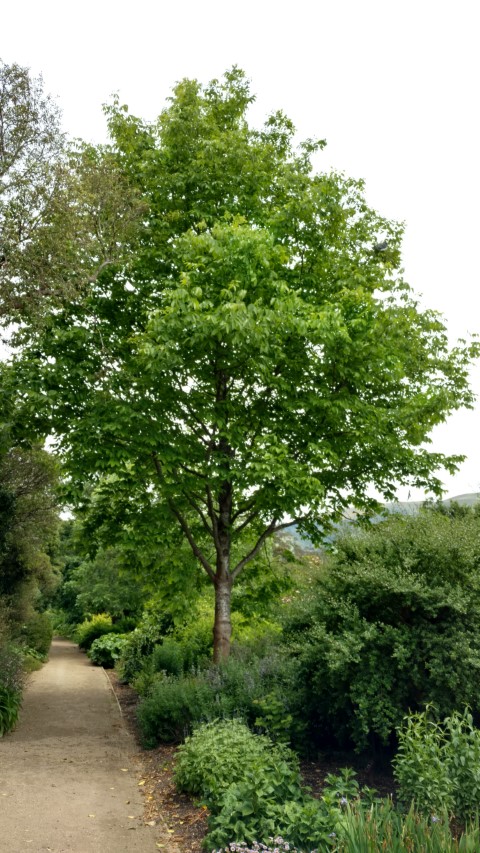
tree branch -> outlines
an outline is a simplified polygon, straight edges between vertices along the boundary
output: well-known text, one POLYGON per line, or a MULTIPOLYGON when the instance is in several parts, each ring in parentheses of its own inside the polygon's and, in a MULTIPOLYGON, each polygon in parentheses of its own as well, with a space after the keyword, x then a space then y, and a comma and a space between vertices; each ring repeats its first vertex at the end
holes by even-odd
POLYGON ((232 516, 232 524, 242 515, 249 511, 255 504, 258 495, 254 495, 242 508, 239 508, 232 516))
POLYGON ((186 492, 182 490, 182 493, 188 502, 197 513, 201 519, 204 526, 209 535, 213 538, 213 530, 210 526, 201 508, 197 504, 193 498, 186 492))
MULTIPOLYGON (((213 583, 215 579, 215 573, 210 564, 195 541, 191 530, 184 516, 176 506, 173 500, 167 497, 167 503, 172 513, 179 523, 181 528, 185 535, 194 555, 199 561, 213 583)), ((161 483, 165 483, 165 479, 160 461, 154 452, 152 455, 152 459, 161 483)))
POLYGON ((213 499, 210 487, 207 482, 206 486, 207 504, 210 517, 212 524, 213 537, 215 545, 218 551, 220 547, 220 542, 218 532, 218 520, 213 503, 213 499))
POLYGON ((275 531, 275 520, 273 520, 260 536, 256 544, 246 556, 241 560, 239 562, 235 568, 231 573, 232 579, 235 580, 241 572, 247 563, 251 561, 256 556, 265 540, 275 531))
POLYGON ((303 517, 299 517, 290 521, 277 525, 274 519, 261 535, 252 549, 237 565, 231 574, 233 580, 235 580, 241 572, 247 563, 251 561, 256 556, 266 539, 274 533, 278 531, 286 528, 300 521, 303 517))
POLYGON ((254 520, 260 514, 260 509, 258 508, 251 513, 247 517, 234 531, 234 535, 238 534, 254 520))

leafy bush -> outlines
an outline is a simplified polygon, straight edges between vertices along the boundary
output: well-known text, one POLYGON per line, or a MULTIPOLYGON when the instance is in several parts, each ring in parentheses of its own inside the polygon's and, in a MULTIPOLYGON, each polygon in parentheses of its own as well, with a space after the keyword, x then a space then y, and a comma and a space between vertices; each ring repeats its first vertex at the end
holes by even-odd
POLYGON ((294 796, 300 794, 300 776, 297 758, 293 752, 284 746, 274 745, 267 736, 256 735, 240 720, 215 720, 201 726, 179 747, 175 778, 179 790, 195 795, 201 796, 208 800, 209 808, 216 811, 216 805, 220 802, 225 791, 232 783, 244 781, 247 773, 265 773, 271 776, 272 790, 280 797, 294 796))
POLYGON ((163 609, 152 604, 144 613, 140 622, 130 635, 116 666, 120 680, 124 683, 132 683, 138 676, 147 664, 147 660, 155 647, 162 639, 166 632, 171 629, 171 620, 169 614, 165 613, 163 609))
POLYGON ((340 776, 329 776, 321 799, 315 799, 302 787, 297 759, 294 753, 283 745, 273 744, 268 737, 254 734, 239 720, 216 721, 198 728, 179 750, 175 777, 178 789, 201 797, 210 811, 208 824, 210 832, 205 840, 205 848, 222 847, 233 841, 264 844, 279 834, 302 850, 327 849, 333 845, 332 838, 337 837, 348 801, 347 794, 360 806, 360 791, 352 770, 345 769, 340 776))
POLYGON ((324 578, 320 578, 303 600, 291 606, 285 625, 286 650, 296 660, 293 716, 307 721, 309 737, 314 741, 332 741, 361 749, 379 742, 385 744, 393 741, 396 730, 406 713, 423 709, 431 701, 445 717, 461 704, 470 704, 474 712, 480 712, 478 682, 480 675, 480 584, 478 580, 480 515, 473 512, 451 517, 431 510, 416 517, 391 517, 367 531, 357 531, 337 542, 337 554, 324 578))
POLYGON ((21 639, 29 649, 32 649, 45 659, 47 656, 51 645, 53 634, 53 629, 51 619, 47 613, 32 612, 23 626, 21 634, 21 639))
POLYGON ((142 744, 146 748, 152 748, 160 742, 180 742, 190 731, 194 722, 211 719, 215 716, 215 695, 210 686, 200 677, 191 676, 179 678, 166 676, 159 681, 155 682, 150 692, 140 704, 137 712, 142 744))
POLYGON ((407 806, 413 801, 421 813, 434 814, 444 809, 448 812, 452 811, 454 803, 454 783, 449 773, 447 758, 447 736, 443 727, 429 717, 427 711, 410 715, 406 718, 404 726, 398 730, 399 748, 393 763, 395 777, 398 784, 398 797, 407 806))
POLYGON ((81 649, 89 650, 94 640, 102 636, 113 632, 120 633, 122 629, 112 624, 112 620, 111 616, 105 613, 97 614, 86 620, 77 627, 75 634, 76 641, 81 649))
POLYGON ((116 662, 120 656, 128 641, 125 635, 113 633, 109 633, 97 638, 91 645, 88 655, 93 664, 107 668, 113 668, 116 662))
POLYGON ((4 686, 0 682, 0 737, 12 729, 17 721, 21 703, 21 692, 10 689, 4 686))
POLYGON ((473 727, 473 719, 467 708, 462 714, 455 712, 441 723, 430 718, 430 708, 423 712, 406 717, 404 726, 399 729, 399 749, 393 763, 399 791, 399 799, 407 804, 414 800, 417 809, 424 813, 433 813, 445 810, 453 813, 457 819, 468 820, 478 812, 480 799, 480 730, 473 727))
POLYGON ((210 666, 189 675, 165 676, 165 668, 180 670, 181 647, 169 639, 156 648, 133 683, 135 688, 144 698, 139 711, 140 724, 145 737, 150 746, 162 741, 170 742, 180 740, 191 731, 193 725, 216 718, 242 717, 249 725, 259 728, 280 742, 287 743, 294 728, 291 716, 288 711, 289 701, 287 688, 282 682, 284 676, 282 659, 276 655, 238 660, 233 657, 219 666, 210 666), (154 665, 165 667, 163 674, 156 671, 154 665), (196 695, 201 696, 201 701, 197 701, 196 695))
MULTIPOLYGON (((447 814, 434 820, 422 817, 411 808, 406 815, 398 811, 389 799, 385 799, 366 809, 347 806, 341 820, 336 827, 338 831, 329 832, 322 847, 316 843, 316 849, 329 850, 333 853, 377 853, 382 850, 391 853, 404 853, 404 851, 417 851, 421 853, 475 853, 480 847, 480 833, 478 823, 467 826, 459 838, 453 838, 449 828, 447 814)), ((231 842, 214 853, 299 853, 298 849, 282 837, 270 837, 268 845, 255 840, 249 846, 244 842, 231 842)), ((300 849, 311 850, 312 845, 300 849)))
POLYGON ((171 675, 179 676, 184 672, 185 662, 185 657, 184 650, 181 644, 177 641, 167 637, 163 641, 161 645, 155 646, 151 656, 151 667, 153 672, 164 672, 171 675))
POLYGON ((21 649, 10 643, 2 642, 0 646, 0 737, 13 728, 17 720, 21 702, 23 684, 24 680, 23 671, 23 655, 21 649))

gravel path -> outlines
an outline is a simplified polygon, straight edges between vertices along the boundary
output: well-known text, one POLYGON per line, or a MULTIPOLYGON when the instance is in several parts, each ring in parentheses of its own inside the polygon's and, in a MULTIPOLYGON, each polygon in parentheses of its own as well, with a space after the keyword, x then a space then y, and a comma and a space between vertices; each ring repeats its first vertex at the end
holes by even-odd
POLYGON ((118 704, 103 670, 92 665, 73 643, 56 639, 52 645, 49 662, 39 671, 31 675, 16 730, 0 740, 0 853, 45 853, 152 853, 162 847, 168 853, 168 836, 158 840, 158 830, 144 824, 141 790, 135 764, 135 745, 122 720, 118 704))

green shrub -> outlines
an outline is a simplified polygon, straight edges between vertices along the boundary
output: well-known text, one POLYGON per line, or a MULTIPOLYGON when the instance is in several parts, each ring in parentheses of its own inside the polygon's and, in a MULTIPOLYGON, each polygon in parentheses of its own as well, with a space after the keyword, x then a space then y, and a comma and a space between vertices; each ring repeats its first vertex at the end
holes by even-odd
POLYGON ((32 649, 45 659, 47 656, 51 645, 53 634, 53 629, 51 619, 47 613, 42 613, 32 612, 28 619, 22 628, 21 639, 29 649, 32 649))
POLYGON ((478 813, 480 801, 480 730, 473 727, 473 718, 467 708, 462 714, 455 712, 440 724, 431 718, 431 708, 423 712, 408 716, 398 733, 399 749, 393 763, 400 801, 407 805, 414 800, 417 809, 423 813, 438 813, 443 810, 453 813, 457 819, 468 820, 478 813))
POLYGON ((23 661, 23 654, 21 649, 10 643, 2 642, 0 646, 0 737, 13 728, 17 720, 20 707, 24 680, 23 661))
POLYGON ((12 690, 4 686, 0 682, 0 737, 12 729, 17 721, 21 703, 21 692, 12 690))
POLYGON ((89 650, 94 640, 102 636, 114 632, 119 634, 122 630, 112 624, 112 618, 107 614, 97 614, 86 620, 77 627, 75 634, 76 641, 81 649, 89 650))
POLYGON ((97 638, 91 645, 88 655, 93 664, 107 668, 113 668, 121 653, 128 641, 125 635, 113 633, 109 633, 97 638))
POLYGON ((292 716, 307 722, 309 739, 318 744, 333 741, 343 746, 353 745, 358 749, 395 742, 395 731, 409 710, 420 711, 431 701, 445 717, 460 705, 469 704, 475 714, 480 712, 478 682, 480 675, 480 588, 478 577, 480 515, 470 512, 460 517, 449 517, 432 510, 415 517, 391 517, 367 531, 357 530, 336 543, 338 553, 327 571, 303 598, 289 609, 285 626, 286 653, 295 659, 296 683, 293 690, 292 716))
POLYGON ((457 712, 445 719, 443 724, 445 728, 447 740, 447 762, 448 772, 453 784, 455 816, 463 820, 470 819, 479 812, 480 806, 480 730, 474 727, 472 716, 467 707, 462 714, 457 712))
POLYGON ((116 665, 116 669, 121 682, 132 684, 147 664, 147 660, 152 653, 156 645, 160 643, 166 632, 171 629, 171 621, 169 615, 164 612, 162 608, 152 605, 143 615, 141 621, 128 637, 128 641, 116 665))
POLYGON ((179 742, 191 731, 193 723, 210 719, 215 715, 215 696, 210 686, 200 677, 191 676, 179 678, 166 676, 159 681, 156 681, 150 693, 141 702, 137 712, 142 744, 146 748, 152 748, 160 742, 174 743, 179 742))
POLYGON ((300 794, 300 778, 298 760, 292 751, 282 745, 274 745, 268 737, 254 734, 245 724, 238 720, 216 720, 202 725, 179 747, 175 778, 179 790, 204 797, 212 810, 216 811, 225 791, 232 783, 241 782, 245 779, 247 772, 268 774, 271 778, 269 784, 277 797, 294 796, 300 794))
POLYGON ((394 773, 398 786, 399 800, 407 807, 412 801, 422 813, 433 814, 443 810, 451 813, 454 803, 454 784, 449 772, 446 756, 447 738, 444 728, 430 717, 427 711, 410 715, 405 720, 405 724, 398 730, 399 748, 393 763, 394 773))
POLYGON ((333 845, 332 838, 338 836, 349 798, 360 806, 360 791, 353 772, 347 769, 339 776, 330 776, 321 798, 315 800, 301 784, 298 761, 294 753, 284 746, 272 742, 268 737, 254 734, 239 720, 217 720, 199 727, 179 749, 175 778, 179 790, 201 797, 210 811, 208 823, 209 832, 205 840, 205 848, 224 847, 231 841, 267 844, 269 839, 281 836, 302 850, 327 849, 333 845))
POLYGON ((155 646, 151 656, 151 667, 154 672, 164 672, 170 675, 180 676, 184 672, 185 662, 184 650, 181 644, 177 641, 167 637, 163 641, 161 645, 155 646))

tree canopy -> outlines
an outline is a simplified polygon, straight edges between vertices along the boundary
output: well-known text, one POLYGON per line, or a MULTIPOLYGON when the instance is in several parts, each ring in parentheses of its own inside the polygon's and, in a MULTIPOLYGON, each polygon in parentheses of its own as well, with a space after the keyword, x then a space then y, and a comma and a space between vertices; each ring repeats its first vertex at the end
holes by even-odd
MULTIPOLYGON (((244 74, 235 68, 206 87, 187 79, 178 84, 158 120, 150 124, 134 117, 116 100, 107 110, 112 144, 89 152, 97 167, 110 175, 103 210, 110 210, 115 252, 104 265, 85 236, 69 242, 71 278, 88 263, 96 272, 37 325, 25 321, 24 340, 30 339, 16 367, 25 413, 56 435, 68 469, 71 495, 80 499, 86 482, 92 482, 104 507, 123 506, 125 523, 134 526, 142 510, 162 525, 166 510, 180 527, 198 561, 216 587, 215 659, 229 654, 230 596, 233 582, 256 555, 267 537, 293 520, 313 538, 348 505, 368 508, 372 487, 391 500, 400 481, 439 491, 438 467, 454 470, 456 460, 428 450, 428 434, 454 410, 472 403, 467 370, 477 348, 463 344, 449 350, 445 325, 435 312, 421 310, 400 269, 401 227, 368 208, 362 183, 337 173, 314 173, 312 163, 325 143, 309 140, 295 148, 293 124, 279 111, 270 116, 260 131, 249 126, 248 109, 253 97, 244 74), (123 186, 127 204, 113 204, 123 186)), ((76 218, 85 201, 84 150, 76 154, 78 190, 66 206, 76 218)), ((39 241, 49 239, 47 227, 39 241)))

